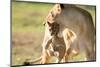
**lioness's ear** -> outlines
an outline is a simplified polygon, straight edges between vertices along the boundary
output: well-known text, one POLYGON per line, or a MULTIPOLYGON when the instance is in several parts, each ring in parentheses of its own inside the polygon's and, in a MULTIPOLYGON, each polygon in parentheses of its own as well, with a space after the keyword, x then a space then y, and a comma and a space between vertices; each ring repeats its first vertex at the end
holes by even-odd
POLYGON ((60 4, 60 8, 63 9, 64 7, 64 5, 62 4, 60 4))
POLYGON ((63 9, 64 9, 64 5, 62 4, 57 4, 56 9, 55 7, 56 11, 56 14, 60 14, 63 9))

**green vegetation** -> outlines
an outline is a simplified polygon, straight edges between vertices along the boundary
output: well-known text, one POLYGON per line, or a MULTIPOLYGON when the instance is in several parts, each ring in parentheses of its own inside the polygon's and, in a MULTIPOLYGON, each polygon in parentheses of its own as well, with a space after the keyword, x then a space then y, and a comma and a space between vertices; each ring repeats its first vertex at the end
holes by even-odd
POLYGON ((12 31, 14 32, 19 31, 23 32, 32 31, 30 32, 34 31, 32 32, 39 31, 43 31, 44 29, 43 28, 43 24, 41 23, 43 23, 45 19, 44 19, 46 16, 48 12, 52 7, 52 5, 50 4, 44 4, 38 3, 40 4, 34 3, 20 2, 12 2, 12 31))
MULTIPOLYGON (((40 57, 41 53, 41 49, 42 51, 41 46, 42 42, 44 33, 44 27, 42 23, 45 21, 45 18, 50 10, 53 6, 53 4, 47 4, 39 3, 23 2, 17 2, 13 1, 12 4, 12 65, 18 65, 22 64, 25 60, 30 59, 34 60, 35 59, 39 57, 40 57)), ((92 8, 90 7, 88 8, 80 6, 83 8, 87 10, 91 13, 94 20, 95 22, 95 10, 93 9, 96 9, 92 7, 92 8)), ((79 56, 72 58, 74 59, 69 61, 75 61, 80 60, 80 61, 84 60, 83 58, 85 57, 84 54, 80 54, 82 55, 77 55, 79 56)), ((53 62, 55 58, 56 57, 54 57, 53 62)))

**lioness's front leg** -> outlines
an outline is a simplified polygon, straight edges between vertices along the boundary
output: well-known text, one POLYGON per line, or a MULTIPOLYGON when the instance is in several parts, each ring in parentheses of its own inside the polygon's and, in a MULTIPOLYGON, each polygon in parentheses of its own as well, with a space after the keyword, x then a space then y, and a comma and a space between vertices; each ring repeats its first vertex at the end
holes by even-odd
POLYGON ((46 35, 45 35, 42 46, 42 58, 41 63, 43 64, 48 63, 50 55, 49 55, 47 50, 50 45, 51 41, 52 43, 52 38, 51 38, 46 35))

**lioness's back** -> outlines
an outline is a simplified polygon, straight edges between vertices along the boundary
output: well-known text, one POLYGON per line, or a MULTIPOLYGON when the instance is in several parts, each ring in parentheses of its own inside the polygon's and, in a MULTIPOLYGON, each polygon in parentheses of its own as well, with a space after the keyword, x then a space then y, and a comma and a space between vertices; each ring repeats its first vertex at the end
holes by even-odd
POLYGON ((92 32, 94 36, 94 27, 92 18, 91 14, 87 11, 78 7, 77 7, 74 5, 64 5, 64 8, 63 8, 61 13, 59 14, 55 20, 56 22, 60 24, 60 28, 65 27, 66 29, 66 27, 72 30, 77 34, 79 35, 83 33, 81 32, 86 32, 83 34, 91 33, 92 36, 92 32))

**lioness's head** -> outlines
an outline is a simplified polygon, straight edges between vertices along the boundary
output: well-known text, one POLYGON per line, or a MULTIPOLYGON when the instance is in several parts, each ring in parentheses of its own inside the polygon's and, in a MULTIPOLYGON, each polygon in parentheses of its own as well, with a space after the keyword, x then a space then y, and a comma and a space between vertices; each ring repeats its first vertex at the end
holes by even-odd
POLYGON ((57 35, 57 34, 59 31, 59 23, 58 25, 55 21, 55 17, 56 19, 57 15, 59 15, 64 7, 63 4, 57 4, 53 7, 54 8, 50 10, 52 11, 50 11, 46 18, 46 22, 42 23, 47 27, 48 27, 49 33, 50 31, 51 37, 53 35, 57 35))
MULTIPOLYGON (((46 21, 51 22, 49 23, 54 23, 55 22, 55 18, 58 17, 56 16, 60 14, 64 7, 63 4, 56 4, 51 10, 46 17, 46 21)), ((45 23, 47 22, 43 22, 43 25, 47 24, 45 23)))

